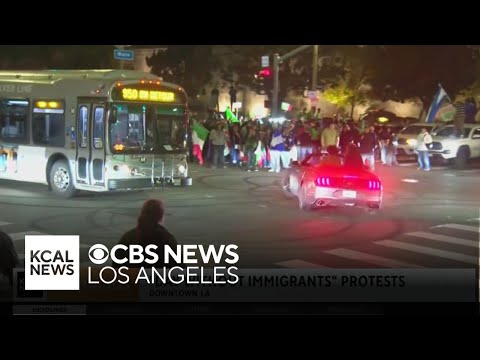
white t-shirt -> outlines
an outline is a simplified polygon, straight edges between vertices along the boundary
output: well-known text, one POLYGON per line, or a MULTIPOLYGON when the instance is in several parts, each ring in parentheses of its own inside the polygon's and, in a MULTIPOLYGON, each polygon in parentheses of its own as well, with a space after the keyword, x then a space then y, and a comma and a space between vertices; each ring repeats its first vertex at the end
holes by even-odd
POLYGON ((432 139, 431 135, 427 132, 425 133, 420 133, 418 137, 417 138, 417 150, 420 151, 428 151, 428 149, 427 145, 432 143, 433 140, 432 139))

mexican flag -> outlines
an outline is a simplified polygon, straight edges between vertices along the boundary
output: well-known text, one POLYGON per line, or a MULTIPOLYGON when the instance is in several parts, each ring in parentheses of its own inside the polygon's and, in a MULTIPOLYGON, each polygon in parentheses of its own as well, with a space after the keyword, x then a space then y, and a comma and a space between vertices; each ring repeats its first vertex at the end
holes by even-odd
POLYGON ((197 157, 199 161, 200 164, 203 165, 203 159, 202 152, 204 144, 208 136, 209 132, 204 126, 197 122, 195 122, 193 126, 192 136, 193 150, 193 155, 197 157))
POLYGON ((268 155, 265 147, 261 141, 259 141, 256 149, 254 152, 254 153, 256 157, 256 163, 260 168, 264 167, 265 163, 265 162, 267 159, 267 155, 268 155))
POLYGON ((230 109, 231 108, 227 108, 225 112, 227 120, 231 121, 233 123, 237 123, 240 121, 237 118, 230 109))

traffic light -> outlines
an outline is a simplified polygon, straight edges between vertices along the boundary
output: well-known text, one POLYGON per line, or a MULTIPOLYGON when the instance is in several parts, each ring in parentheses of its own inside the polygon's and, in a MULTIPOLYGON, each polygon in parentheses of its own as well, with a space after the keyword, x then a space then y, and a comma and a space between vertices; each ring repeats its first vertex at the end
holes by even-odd
POLYGON ((259 76, 266 78, 270 77, 271 75, 271 70, 268 68, 264 68, 266 69, 262 69, 259 73, 259 76))
POLYGON ((273 89, 273 79, 272 72, 270 68, 264 68, 258 72, 255 76, 255 84, 256 92, 263 95, 266 94, 270 94, 273 89))

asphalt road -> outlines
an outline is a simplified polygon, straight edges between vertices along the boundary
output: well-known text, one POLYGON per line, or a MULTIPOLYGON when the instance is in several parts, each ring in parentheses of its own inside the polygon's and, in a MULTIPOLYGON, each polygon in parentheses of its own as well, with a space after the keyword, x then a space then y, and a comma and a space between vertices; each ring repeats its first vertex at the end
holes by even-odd
POLYGON ((284 197, 279 186, 281 176, 263 171, 247 173, 237 169, 210 169, 192 166, 193 186, 189 188, 170 188, 124 193, 97 194, 85 193, 76 198, 67 200, 57 198, 48 192, 46 186, 0 180, 0 230, 6 231, 14 238, 17 251, 23 256, 25 234, 37 234, 80 235, 82 262, 88 263, 87 251, 92 244, 101 243, 110 247, 117 243, 123 232, 135 226, 137 215, 144 200, 154 197, 163 199, 167 207, 166 226, 182 244, 235 244, 239 245, 240 267, 341 267, 354 268, 377 267, 478 267, 480 202, 480 169, 476 167, 462 171, 438 167, 429 172, 418 171, 413 163, 398 167, 389 168, 378 165, 377 171, 384 185, 384 207, 378 215, 369 215, 353 209, 301 212, 296 201, 284 197))

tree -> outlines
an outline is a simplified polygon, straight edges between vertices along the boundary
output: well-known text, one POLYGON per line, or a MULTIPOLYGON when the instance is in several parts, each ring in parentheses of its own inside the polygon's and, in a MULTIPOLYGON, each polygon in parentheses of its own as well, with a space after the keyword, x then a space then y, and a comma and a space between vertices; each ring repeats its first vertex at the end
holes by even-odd
POLYGON ((367 86, 362 78, 356 77, 354 74, 348 73, 345 76, 341 77, 336 85, 332 85, 323 93, 326 100, 342 108, 346 109, 350 108, 350 117, 353 118, 354 110, 357 105, 364 105, 368 102, 369 98, 367 86))
MULTIPOLYGON (((298 45, 234 45, 230 46, 222 46, 224 49, 222 56, 224 65, 221 70, 222 78, 229 83, 233 83, 240 87, 249 87, 253 88, 255 84, 255 75, 261 70, 261 57, 267 55, 270 57, 270 67, 273 68, 273 54, 277 53, 281 55, 285 54, 298 47, 298 45)), ((291 60, 281 64, 279 71, 280 87, 280 92, 279 99, 283 98, 289 90, 296 89, 302 89, 309 84, 305 70, 306 70, 308 61, 311 69, 311 60, 312 56, 311 51, 304 51, 291 60)))
POLYGON ((147 58, 147 64, 152 67, 152 73, 162 77, 165 81, 183 85, 188 95, 195 95, 200 93, 202 89, 212 78, 212 71, 218 67, 218 63, 216 58, 212 56, 212 46, 196 45, 176 45, 168 47, 167 51, 163 52, 158 52, 149 58, 147 58))
POLYGON ((369 83, 374 74, 374 61, 376 54, 374 49, 370 49, 351 46, 344 46, 334 49, 334 55, 337 60, 322 69, 323 82, 327 88, 324 94, 326 100, 342 108, 350 110, 350 117, 353 118, 354 110, 357 105, 365 105, 371 98, 371 92, 369 83))
POLYGON ((464 89, 469 87, 477 77, 475 66, 476 62, 474 55, 475 49, 469 46, 463 45, 390 45, 381 47, 381 51, 377 59, 377 67, 371 83, 376 95, 384 100, 402 101, 416 99, 420 99, 423 104, 422 114, 427 110, 440 82, 452 99, 464 89))

